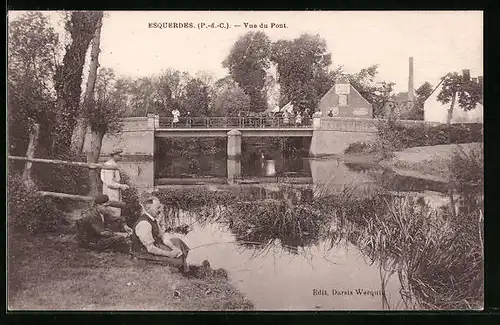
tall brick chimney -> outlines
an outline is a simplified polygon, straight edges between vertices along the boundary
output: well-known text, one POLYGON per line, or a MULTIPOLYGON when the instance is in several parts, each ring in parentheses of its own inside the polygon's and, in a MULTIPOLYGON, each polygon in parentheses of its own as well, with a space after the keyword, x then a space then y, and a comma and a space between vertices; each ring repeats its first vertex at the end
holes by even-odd
POLYGON ((465 80, 470 80, 470 70, 468 69, 464 69, 463 71, 462 69, 462 74, 465 80))
POLYGON ((413 57, 409 57, 409 70, 408 89, 408 99, 409 101, 413 101, 414 99, 414 76, 413 57))

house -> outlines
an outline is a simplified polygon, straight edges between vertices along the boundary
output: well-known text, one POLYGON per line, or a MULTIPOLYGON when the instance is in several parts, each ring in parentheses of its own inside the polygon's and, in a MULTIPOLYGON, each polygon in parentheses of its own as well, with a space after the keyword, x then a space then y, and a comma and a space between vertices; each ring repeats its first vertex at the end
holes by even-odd
POLYGON ((347 78, 342 76, 336 80, 335 84, 321 99, 318 105, 317 111, 321 112, 322 116, 342 117, 365 118, 373 118, 373 107, 350 83, 347 78))
MULTIPOLYGON (((428 98, 424 101, 424 120, 428 122, 434 122, 447 123, 448 111, 450 107, 451 103, 444 104, 436 99, 437 98, 442 89, 442 85, 444 78, 442 78, 439 84, 435 88, 428 98)), ((474 109, 467 111, 461 108, 457 98, 452 115, 451 123, 483 123, 483 113, 484 109, 482 101, 476 105, 474 109)), ((472 78, 473 81, 482 84, 483 76, 476 78, 472 78)), ((463 75, 470 75, 468 70, 463 70, 463 75)))
POLYGON ((267 109, 265 111, 266 114, 273 113, 277 113, 286 111, 290 114, 294 113, 293 112, 293 105, 290 100, 286 105, 282 106, 284 107, 279 108, 279 106, 270 107, 267 109))

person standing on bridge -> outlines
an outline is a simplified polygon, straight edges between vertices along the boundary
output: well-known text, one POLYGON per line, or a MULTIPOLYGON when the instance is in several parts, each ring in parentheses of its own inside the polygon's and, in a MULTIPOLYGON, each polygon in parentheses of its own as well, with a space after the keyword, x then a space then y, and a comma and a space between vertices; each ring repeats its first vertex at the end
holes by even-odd
POLYGON ((186 121, 186 127, 190 128, 192 123, 191 118, 190 112, 188 111, 186 115, 187 116, 186 121))
MULTIPOLYGON (((120 181, 121 181, 120 172, 118 169, 102 169, 100 177, 103 184, 102 190, 103 194, 108 196, 111 201, 122 201, 122 190, 126 190, 130 187, 126 184, 121 184, 120 181)), ((103 164, 109 166, 118 167, 117 162, 121 159, 121 155, 124 150, 119 149, 115 149, 110 155, 110 159, 103 164)), ((109 212, 114 222, 118 224, 122 224, 123 222, 121 215, 121 209, 117 207, 108 207, 109 212)))
POLYGON ((285 109, 282 114, 283 122, 283 124, 288 125, 289 123, 289 115, 287 110, 285 109))
POLYGON ((310 121, 311 114, 309 108, 305 108, 303 116, 304 122, 305 125, 309 125, 310 121))
POLYGON ((176 127, 179 122, 180 113, 178 109, 176 108, 173 109, 175 110, 172 110, 173 119, 172 126, 175 127, 176 127))
POLYGON ((298 111, 296 115, 296 117, 295 122, 297 126, 300 126, 302 123, 302 117, 300 112, 298 111))

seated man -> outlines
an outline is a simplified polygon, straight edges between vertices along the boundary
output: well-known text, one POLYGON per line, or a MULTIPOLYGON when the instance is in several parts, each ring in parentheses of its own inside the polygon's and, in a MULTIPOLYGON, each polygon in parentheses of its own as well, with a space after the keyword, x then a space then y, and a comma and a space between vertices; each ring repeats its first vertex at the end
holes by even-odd
POLYGON ((130 233, 132 232, 130 228, 124 225, 123 232, 116 232, 110 229, 109 224, 109 213, 107 210, 110 202, 108 196, 102 194, 95 197, 90 209, 84 212, 83 218, 77 221, 78 234, 80 243, 82 246, 100 251, 103 251, 109 249, 116 251, 129 253, 130 244, 130 233))
POLYGON ((186 260, 189 251, 189 247, 179 238, 171 238, 165 233, 161 233, 157 218, 158 219, 164 211, 164 207, 156 196, 148 195, 142 202, 143 213, 139 218, 133 228, 132 241, 132 252, 133 256, 142 259, 153 261, 164 262, 179 267, 184 272, 188 272, 188 266, 186 260))

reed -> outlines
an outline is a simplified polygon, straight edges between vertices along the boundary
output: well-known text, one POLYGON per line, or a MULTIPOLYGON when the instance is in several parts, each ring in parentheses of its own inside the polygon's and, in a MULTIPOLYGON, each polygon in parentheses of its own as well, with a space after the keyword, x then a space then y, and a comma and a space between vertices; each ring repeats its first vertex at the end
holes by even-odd
MULTIPOLYGON (((432 309, 477 309, 483 305, 483 208, 463 212, 453 216, 445 209, 435 209, 428 206, 422 199, 409 195, 401 197, 382 192, 358 195, 354 189, 348 188, 338 194, 331 194, 324 188, 318 187, 313 197, 301 195, 300 190, 292 186, 282 185, 278 195, 271 199, 249 193, 233 191, 209 191, 205 189, 192 189, 164 191, 159 195, 161 200, 173 206, 175 201, 181 209, 194 211, 198 222, 224 222, 243 245, 252 246, 258 245, 261 251, 269 250, 278 241, 283 248, 295 252, 301 247, 308 247, 326 238, 332 247, 342 242, 349 242, 357 246, 369 260, 379 268, 382 292, 393 274, 397 274, 402 287, 401 294, 407 308, 432 309)), ((390 305, 384 294, 384 305, 390 305)))

